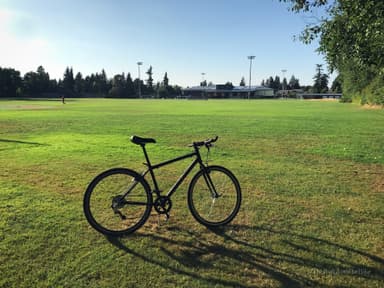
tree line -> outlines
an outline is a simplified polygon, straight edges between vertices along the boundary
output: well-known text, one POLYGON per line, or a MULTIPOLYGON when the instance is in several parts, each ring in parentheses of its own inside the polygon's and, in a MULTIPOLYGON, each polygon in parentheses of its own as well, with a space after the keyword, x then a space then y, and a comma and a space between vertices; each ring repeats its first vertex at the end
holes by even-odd
POLYGON ((279 76, 276 75, 275 77, 271 76, 265 80, 263 79, 261 83, 262 86, 268 87, 274 89, 274 91, 283 90, 285 90, 300 89, 301 87, 299 83, 299 79, 295 78, 294 74, 291 77, 289 83, 285 77, 284 77, 282 81, 281 81, 279 76))
POLYGON ((288 82, 285 76, 282 81, 281 81, 279 76, 272 77, 272 76, 264 80, 262 80, 261 85, 267 87, 274 89, 275 93, 282 90, 293 90, 300 89, 306 92, 311 93, 326 93, 330 92, 335 93, 342 93, 342 86, 340 80, 340 76, 336 77, 332 83, 331 87, 329 87, 329 75, 325 73, 323 68, 321 64, 316 64, 316 72, 313 78, 313 85, 301 86, 298 79, 293 74, 288 82))
MULTIPOLYGON (((342 93, 342 88, 340 80, 340 77, 336 77, 332 84, 330 88, 328 87, 329 81, 329 75, 325 73, 323 68, 321 64, 316 64, 316 73, 313 77, 313 85, 301 86, 298 78, 296 78, 293 74, 288 82, 285 76, 282 81, 278 75, 274 76, 276 77, 271 76, 266 79, 261 81, 260 85, 266 87, 274 89, 274 93, 279 93, 279 91, 285 90, 290 91, 299 89, 311 93, 326 93, 330 92, 335 93, 342 93)), ((200 86, 210 86, 214 84, 211 82, 207 83, 205 79, 204 81, 200 82, 200 86)), ((246 86, 245 78, 243 76, 240 81, 239 86, 246 86)), ((233 86, 232 82, 227 82, 223 84, 229 88, 233 86)))
POLYGON ((318 51, 324 55, 331 72, 336 70, 339 75, 336 79, 343 91, 343 101, 348 102, 358 100, 363 104, 367 103, 384 105, 384 56, 383 52, 384 34, 384 1, 372 0, 290 0, 279 0, 283 2, 289 2, 291 10, 297 13, 305 13, 314 14, 315 10, 323 8, 325 15, 315 22, 309 23, 299 37, 301 41, 307 44, 319 38, 319 46, 318 51))
MULTIPOLYGON (((154 83, 152 66, 145 72, 146 79, 132 79, 131 73, 126 73, 117 74, 109 80, 104 69, 100 73, 96 73, 83 77, 81 72, 74 73, 72 67, 67 67, 63 75, 63 79, 50 79, 49 75, 41 65, 35 71, 28 72, 22 77, 19 71, 12 68, 0 68, 0 97, 14 98, 15 97, 56 97, 60 96, 71 97, 87 97, 132 98, 147 97, 154 98, 173 98, 182 94, 181 87, 177 85, 170 86, 167 71, 161 82, 154 83)), ((288 82, 285 76, 281 82, 279 75, 262 80, 261 85, 267 87, 274 89, 276 94, 280 91, 300 89, 312 93, 325 93, 331 91, 335 93, 342 93, 342 84, 339 77, 336 78, 329 91, 328 84, 329 76, 323 72, 322 65, 317 64, 316 69, 316 73, 313 78, 314 82, 312 86, 301 86, 298 80, 293 74, 288 82)), ((214 84, 205 80, 199 86, 209 86, 214 84)), ((246 86, 244 77, 242 77, 239 86, 246 86)), ((233 87, 232 81, 225 84, 229 87, 233 87)))
POLYGON ((176 85, 170 85, 168 76, 166 71, 162 81, 154 84, 153 77, 153 69, 151 65, 146 72, 147 77, 144 81, 141 79, 132 79, 131 73, 126 73, 117 74, 109 80, 104 69, 99 73, 94 73, 84 77, 81 72, 74 73, 72 67, 67 67, 64 72, 63 79, 51 79, 48 72, 46 72, 43 66, 39 66, 36 71, 27 72, 23 77, 19 71, 12 68, 4 68, 0 67, 0 97, 12 98, 19 97, 56 97, 60 96, 71 97, 99 97, 122 98, 137 98, 141 97, 164 98, 171 98, 181 94, 181 87, 176 85))

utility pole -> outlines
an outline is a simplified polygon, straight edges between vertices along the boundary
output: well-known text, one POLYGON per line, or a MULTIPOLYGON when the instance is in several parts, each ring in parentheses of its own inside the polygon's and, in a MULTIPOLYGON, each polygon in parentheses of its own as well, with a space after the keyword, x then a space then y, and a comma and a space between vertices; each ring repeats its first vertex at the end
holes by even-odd
POLYGON ((248 99, 250 99, 251 89, 251 83, 252 67, 252 60, 256 57, 252 55, 253 56, 247 56, 247 57, 250 61, 249 77, 249 86, 248 99))

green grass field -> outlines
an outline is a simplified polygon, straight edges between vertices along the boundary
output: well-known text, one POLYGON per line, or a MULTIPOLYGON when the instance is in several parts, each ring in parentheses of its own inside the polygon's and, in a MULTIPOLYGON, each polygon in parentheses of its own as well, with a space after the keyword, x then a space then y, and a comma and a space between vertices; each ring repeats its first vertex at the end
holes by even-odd
MULTIPOLYGON (((0 101, 0 287, 308 287, 383 287, 384 277, 383 225, 384 205, 384 111, 364 109, 356 105, 333 102, 299 101, 213 101, 70 99, 64 106, 58 101, 38 100, 0 101), (148 145, 148 151, 154 163, 191 151, 186 144, 218 135, 220 137, 210 156, 211 163, 225 166, 233 171, 241 183, 243 194, 242 208, 235 220, 224 229, 211 231, 200 225, 191 216, 186 203, 187 180, 174 195, 170 221, 166 222, 153 213, 146 224, 134 234, 123 238, 109 239, 90 228, 82 212, 83 193, 91 179, 104 170, 114 167, 128 167, 142 171, 143 156, 140 148, 128 140, 134 134, 157 139, 157 144, 148 145)), ((159 171, 160 188, 166 191, 188 164, 188 160, 159 171)))

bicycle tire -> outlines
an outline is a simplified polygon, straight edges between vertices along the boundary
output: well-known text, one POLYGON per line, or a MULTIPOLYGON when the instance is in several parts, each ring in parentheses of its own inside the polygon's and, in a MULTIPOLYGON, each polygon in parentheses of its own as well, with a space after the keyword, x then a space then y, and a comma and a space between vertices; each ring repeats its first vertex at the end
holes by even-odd
POLYGON ((191 213, 198 222, 208 227, 216 227, 225 225, 232 221, 236 216, 240 209, 241 203, 241 190, 239 182, 231 171, 221 166, 209 166, 202 169, 195 174, 190 183, 188 191, 188 206, 191 213), (216 190, 220 197, 213 197, 211 190, 204 175, 208 175, 206 173, 209 175, 216 190))
POLYGON ((103 172, 94 178, 88 186, 84 195, 83 208, 85 216, 89 224, 96 230, 103 234, 111 236, 119 236, 132 233, 138 229, 145 223, 149 216, 151 211, 153 202, 149 184, 146 181, 141 175, 132 170, 124 168, 115 168, 103 172), (132 189, 124 199, 124 204, 122 198, 130 186, 132 189))

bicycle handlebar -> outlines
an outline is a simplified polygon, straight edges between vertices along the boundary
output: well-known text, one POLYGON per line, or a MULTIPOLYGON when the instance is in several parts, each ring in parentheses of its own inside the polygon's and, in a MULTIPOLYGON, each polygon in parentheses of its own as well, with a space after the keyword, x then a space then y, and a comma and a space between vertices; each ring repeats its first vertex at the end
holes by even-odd
POLYGON ((204 146, 208 147, 207 148, 212 146, 212 143, 216 142, 218 140, 218 136, 217 136, 214 138, 208 139, 204 141, 194 142, 193 141, 192 146, 197 147, 204 146))

